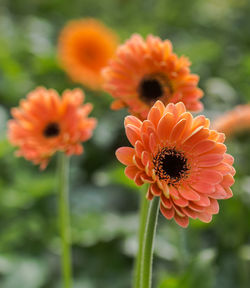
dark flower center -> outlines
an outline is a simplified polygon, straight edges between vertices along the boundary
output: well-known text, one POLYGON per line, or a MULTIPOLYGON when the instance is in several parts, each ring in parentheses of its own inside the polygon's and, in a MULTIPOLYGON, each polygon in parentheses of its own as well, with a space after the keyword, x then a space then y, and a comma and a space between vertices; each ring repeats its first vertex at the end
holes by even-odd
POLYGON ((154 157, 153 161, 155 168, 156 175, 158 176, 160 180, 168 180, 170 184, 174 184, 178 182, 182 179, 186 177, 190 168, 189 167, 187 160, 182 152, 177 151, 174 149, 164 148, 154 157))
POLYGON ((140 82, 139 91, 140 97, 146 102, 156 101, 158 99, 162 96, 163 96, 164 92, 163 86, 161 82, 157 79, 153 78, 149 78, 147 79, 143 79, 141 83, 140 82))
POLYGON ((54 122, 53 123, 49 123, 45 128, 43 132, 43 134, 46 138, 50 138, 58 136, 60 132, 60 128, 58 124, 54 122))

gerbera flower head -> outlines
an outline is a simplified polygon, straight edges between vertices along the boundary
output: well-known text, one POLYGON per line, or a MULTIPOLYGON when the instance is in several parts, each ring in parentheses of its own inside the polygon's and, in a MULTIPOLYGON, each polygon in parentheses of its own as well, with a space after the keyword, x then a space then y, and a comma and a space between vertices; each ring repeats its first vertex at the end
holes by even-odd
POLYGON ((107 65, 108 61, 113 55, 118 44, 118 39, 115 33, 101 22, 94 19, 83 19, 71 21, 63 28, 59 37, 58 50, 58 54, 60 63, 72 80, 83 84, 92 89, 100 89, 102 85, 103 81, 101 73, 101 69, 107 65))
POLYGON ((186 111, 185 105, 181 102, 176 104, 170 103, 165 107, 161 101, 157 101, 151 109, 146 120, 142 122, 136 116, 127 116, 125 119, 125 126, 126 134, 133 147, 121 147, 116 151, 116 155, 119 161, 127 166, 125 170, 126 176, 131 179, 139 186, 149 182, 149 188, 146 196, 149 201, 154 197, 160 197, 160 209, 163 215, 168 219, 174 218, 177 223, 183 227, 187 226, 189 222, 189 218, 198 218, 204 222, 210 222, 213 214, 218 213, 219 209, 217 200, 230 198, 232 194, 230 187, 234 182, 234 177, 235 171, 232 166, 233 162, 233 157, 226 153, 226 147, 223 143, 225 139, 224 134, 209 129, 209 120, 203 116, 197 116, 195 119, 190 113, 186 111))
POLYGON ((222 132, 228 137, 238 133, 242 131, 249 130, 250 130, 250 104, 247 104, 243 105, 239 105, 234 108, 234 109, 227 112, 220 116, 212 122, 212 127, 220 132, 222 132))
POLYGON ((168 40, 162 41, 160 38, 150 35, 145 40, 139 35, 134 34, 127 42, 118 48, 114 59, 110 60, 109 65, 103 70, 104 80, 104 89, 112 95, 115 99, 111 107, 113 109, 120 109, 124 107, 128 107, 129 111, 132 115, 138 116, 142 120, 146 119, 149 110, 156 100, 161 100, 165 105, 169 103, 175 103, 182 101, 190 111, 200 111, 203 107, 202 103, 198 100, 203 96, 203 92, 197 86, 199 79, 198 75, 190 74, 190 61, 184 56, 178 57, 172 50, 172 43, 168 40))
POLYGON ((84 95, 80 89, 69 90, 65 90, 61 99, 55 90, 51 89, 47 90, 41 86, 28 94, 27 99, 21 101, 19 107, 11 110, 12 115, 14 119, 10 120, 8 124, 8 137, 11 144, 18 147, 17 156, 22 156, 35 164, 40 164, 41 169, 45 169, 52 155, 59 151, 64 151, 67 155, 80 154, 84 151, 81 143, 87 140, 92 136, 92 132, 96 125, 96 120, 93 118, 87 118, 92 109, 92 104, 87 104, 83 105, 84 95))

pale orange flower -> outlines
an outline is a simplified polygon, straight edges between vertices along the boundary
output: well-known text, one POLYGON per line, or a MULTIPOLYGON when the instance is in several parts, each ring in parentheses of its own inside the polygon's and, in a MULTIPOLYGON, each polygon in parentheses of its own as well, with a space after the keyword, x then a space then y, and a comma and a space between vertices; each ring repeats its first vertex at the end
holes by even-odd
POLYGON ((101 69, 107 65, 108 61, 113 55, 118 44, 118 40, 115 33, 100 22, 94 19, 83 19, 71 21, 63 28, 59 37, 58 48, 58 55, 60 63, 72 80, 83 84, 92 89, 100 89, 102 85, 103 81, 101 73, 101 69))
POLYGON ((8 121, 8 137, 11 144, 18 147, 17 155, 22 156, 35 164, 40 164, 41 169, 45 169, 51 156, 58 151, 64 151, 67 155, 80 154, 84 151, 81 143, 87 140, 92 136, 92 132, 96 125, 96 120, 93 118, 87 118, 92 109, 92 105, 90 103, 83 105, 84 95, 80 89, 66 90, 60 98, 57 92, 52 89, 47 90, 41 86, 28 94, 27 99, 21 100, 20 107, 10 110, 14 119, 8 121))
POLYGON ((111 107, 113 109, 120 109, 124 107, 128 107, 130 113, 142 119, 146 119, 149 110, 156 100, 161 100, 165 105, 169 103, 175 103, 182 101, 190 111, 200 111, 203 107, 202 103, 198 100, 203 96, 202 90, 197 87, 199 79, 198 75, 190 74, 190 61, 184 56, 178 57, 172 50, 172 43, 168 40, 162 41, 160 38, 150 35, 145 40, 139 35, 135 34, 124 44, 119 47, 116 53, 116 57, 110 61, 108 66, 103 71, 103 75, 105 80, 104 89, 112 95, 115 99, 111 107))
POLYGON ((116 151, 116 155, 119 161, 127 166, 125 170, 126 176, 131 179, 139 186, 149 182, 149 188, 146 196, 149 201, 154 197, 160 197, 160 209, 163 215, 168 219, 174 218, 177 223, 182 227, 186 227, 189 222, 189 218, 198 218, 204 222, 210 222, 213 214, 219 213, 219 206, 217 200, 230 198, 232 194, 230 187, 234 182, 234 177, 235 171, 232 166, 233 162, 233 157, 226 153, 226 147, 223 143, 225 138, 223 134, 209 129, 209 120, 203 116, 197 116, 195 119, 190 113, 186 111, 185 105, 181 102, 176 104, 170 103, 165 107, 161 101, 157 101, 151 109, 148 115, 147 120, 141 121, 135 116, 127 116, 125 119, 125 126, 126 134, 133 147, 121 147, 116 151))
POLYGON ((239 105, 234 108, 234 109, 227 112, 220 116, 212 122, 212 127, 220 132, 223 132, 228 137, 238 133, 242 131, 249 130, 250 130, 250 104, 247 104, 243 105, 239 105))

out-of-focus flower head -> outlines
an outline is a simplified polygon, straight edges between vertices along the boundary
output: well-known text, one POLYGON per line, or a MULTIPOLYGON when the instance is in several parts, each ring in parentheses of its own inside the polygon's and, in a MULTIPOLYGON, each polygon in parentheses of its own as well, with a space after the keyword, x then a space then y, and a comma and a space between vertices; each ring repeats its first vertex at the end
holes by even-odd
POLYGON ((220 116, 212 122, 212 127, 220 132, 222 132, 228 137, 233 136, 233 135, 245 130, 250 130, 250 104, 247 104, 243 105, 239 105, 234 108, 234 109, 227 112, 220 116))
POLYGON ((97 20, 89 18, 89 19, 73 20, 66 24, 66 25, 60 33, 58 45, 58 57, 61 65, 73 81, 81 83, 92 89, 96 90, 101 89, 103 81, 101 73, 102 68, 106 66, 109 59, 113 56, 118 44, 118 39, 115 33, 111 29, 107 28, 104 24, 97 20))
POLYGON ((135 116, 127 116, 125 119, 125 126, 126 134, 133 147, 121 147, 116 151, 116 155, 119 161, 127 166, 124 173, 138 185, 149 183, 149 188, 146 196, 149 201, 154 197, 160 197, 160 209, 163 215, 168 219, 174 218, 177 223, 183 227, 187 226, 190 218, 196 219, 197 218, 204 222, 210 222, 213 214, 219 213, 219 206, 217 200, 230 198, 232 194, 230 187, 234 182, 234 177, 235 171, 232 166, 233 162, 233 157, 226 153, 226 147, 223 143, 225 139, 224 134, 209 129, 209 120, 202 115, 194 118, 186 109, 184 104, 180 102, 176 104, 171 103, 166 106, 160 101, 157 101, 151 109, 148 115, 147 120, 141 121, 135 116))
POLYGON ((191 74, 189 67, 191 63, 185 56, 178 57, 172 50, 172 43, 168 40, 162 41, 160 38, 150 35, 145 40, 139 35, 135 34, 127 41, 117 49, 116 57, 110 61, 108 66, 104 68, 103 73, 105 81, 104 85, 104 89, 112 95, 115 99, 111 107, 113 109, 120 109, 124 107, 128 108, 130 113, 142 119, 146 119, 149 110, 156 100, 161 100, 165 105, 169 103, 175 103, 182 101, 188 110, 196 112, 202 110, 203 106, 199 100, 203 95, 202 90, 197 87, 199 79, 198 75, 191 74))
POLYGON ((41 169, 45 169, 52 155, 59 151, 64 151, 67 155, 80 154, 84 151, 81 143, 89 139, 92 135, 93 130, 96 125, 96 119, 92 118, 87 118, 92 109, 92 104, 87 104, 83 105, 84 95, 80 89, 69 90, 65 90, 61 98, 55 90, 51 89, 47 90, 41 86, 28 94, 27 99, 21 100, 19 108, 13 108, 11 112, 14 119, 9 120, 8 127, 8 137, 11 144, 18 147, 17 156, 22 156, 35 164, 40 164, 41 169))

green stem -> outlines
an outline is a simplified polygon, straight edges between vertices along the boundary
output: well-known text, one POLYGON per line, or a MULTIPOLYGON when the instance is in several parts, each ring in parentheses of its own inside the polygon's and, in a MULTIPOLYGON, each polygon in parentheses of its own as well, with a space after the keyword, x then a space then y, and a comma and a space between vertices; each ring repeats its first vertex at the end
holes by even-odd
POLYGON ((58 154, 59 159, 58 164, 59 196, 58 201, 60 229, 61 234, 62 264, 62 269, 64 288, 71 288, 72 286, 71 250, 70 227, 69 199, 69 190, 68 186, 69 170, 69 158, 63 153, 58 154))
POLYGON ((142 254, 143 242, 145 231, 147 216, 149 206, 149 202, 146 198, 145 191, 144 188, 142 192, 141 190, 140 207, 140 212, 139 227, 138 248, 137 257, 135 261, 134 281, 134 288, 138 288, 141 287, 141 280, 142 282, 141 276, 141 272, 142 254))
POLYGON ((159 210, 160 197, 155 197, 154 198, 151 202, 148 211, 147 220, 145 230, 143 245, 142 260, 143 260, 141 264, 141 277, 142 279, 140 288, 151 288, 152 282, 152 271, 153 255, 154 241, 156 229, 159 210))

